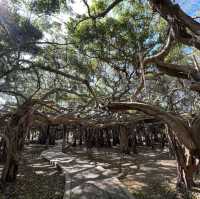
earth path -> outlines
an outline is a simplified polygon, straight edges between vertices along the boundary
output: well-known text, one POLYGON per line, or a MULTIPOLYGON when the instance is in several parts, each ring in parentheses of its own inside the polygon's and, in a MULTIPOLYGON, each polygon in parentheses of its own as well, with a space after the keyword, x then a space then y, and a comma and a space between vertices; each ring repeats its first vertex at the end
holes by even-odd
POLYGON ((65 175, 65 188, 64 199, 134 199, 134 197, 130 194, 126 188, 117 178, 112 175, 114 171, 106 169, 99 165, 94 161, 83 159, 74 155, 69 155, 61 152, 61 144, 59 144, 54 147, 42 152, 41 156, 46 159, 50 161, 50 163, 56 165, 64 171, 65 175))

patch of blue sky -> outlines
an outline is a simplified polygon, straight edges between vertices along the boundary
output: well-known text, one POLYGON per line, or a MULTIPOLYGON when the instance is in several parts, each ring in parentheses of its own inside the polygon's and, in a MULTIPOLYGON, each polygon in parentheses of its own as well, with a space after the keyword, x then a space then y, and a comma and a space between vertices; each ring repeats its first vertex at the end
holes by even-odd
MULTIPOLYGON (((193 17, 198 16, 200 16, 200 0, 176 0, 176 4, 177 2, 185 12, 189 15, 193 17)), ((189 47, 187 47, 183 49, 184 52, 189 55, 193 52, 193 48, 189 47)), ((199 19, 196 20, 200 21, 199 19)))
POLYGON ((188 15, 193 16, 200 15, 200 0, 176 0, 175 2, 179 4, 181 7, 188 15))

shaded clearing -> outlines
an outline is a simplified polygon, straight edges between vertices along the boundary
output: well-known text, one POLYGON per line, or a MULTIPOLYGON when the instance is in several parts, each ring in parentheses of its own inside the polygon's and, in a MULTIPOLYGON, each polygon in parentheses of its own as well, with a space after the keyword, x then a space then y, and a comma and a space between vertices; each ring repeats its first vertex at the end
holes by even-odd
MULTIPOLYGON (((90 160, 87 162, 95 162, 97 166, 102 166, 103 168, 111 170, 109 174, 110 176, 117 177, 128 189, 137 199, 182 199, 186 199, 191 198, 193 199, 200 198, 200 189, 198 186, 190 192, 184 194, 180 192, 176 192, 176 179, 177 175, 176 166, 176 160, 170 157, 168 150, 153 149, 153 150, 148 147, 143 146, 138 148, 139 154, 135 155, 123 155, 119 153, 119 149, 117 147, 112 149, 108 148, 101 148, 99 149, 95 148, 88 150, 83 147, 70 147, 65 153, 74 158, 81 158, 85 160, 90 160)), ((199 182, 200 178, 196 174, 196 181, 199 182)))

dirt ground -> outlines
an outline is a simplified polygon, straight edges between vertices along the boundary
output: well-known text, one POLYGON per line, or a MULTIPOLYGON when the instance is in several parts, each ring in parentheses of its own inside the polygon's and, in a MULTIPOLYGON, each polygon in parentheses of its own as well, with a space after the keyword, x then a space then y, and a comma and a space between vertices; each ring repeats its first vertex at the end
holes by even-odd
MULTIPOLYGON (((177 194, 175 190, 176 178, 176 160, 171 157, 170 156, 167 150, 156 149, 152 150, 151 148, 143 146, 138 148, 138 154, 125 155, 121 155, 118 148, 111 149, 105 148, 97 149, 93 149, 89 151, 82 147, 71 148, 66 151, 67 154, 76 155, 85 159, 89 159, 99 165, 112 171, 110 175, 118 178, 128 189, 137 199, 172 199, 185 198, 200 199, 200 188, 197 187, 185 197, 183 194, 177 194)), ((200 177, 197 177, 196 181, 199 181, 200 177)))
MULTIPOLYGON (((117 177, 137 199, 177 199, 181 198, 190 199, 200 199, 200 187, 195 187, 187 196, 179 195, 175 192, 176 172, 176 160, 169 156, 168 150, 155 149, 153 150, 148 147, 138 147, 138 154, 124 155, 120 154, 118 148, 109 149, 105 148, 88 150, 83 147, 69 147, 66 152, 68 155, 80 157, 88 160, 107 169, 108 169, 109 175, 117 177)), ((0 193, 0 199, 60 199, 63 197, 64 185, 64 175, 54 167, 40 157, 41 152, 46 149, 42 146, 35 145, 31 145, 26 148, 23 157, 22 164, 21 164, 17 182, 16 184, 11 184, 5 188, 0 193)), ((196 176, 196 181, 200 182, 199 176, 196 176)), ((2 168, 0 165, 0 173, 2 168)))
MULTIPOLYGON (((41 152, 46 149, 42 146, 38 145, 28 145, 25 149, 17 178, 16 184, 8 184, 0 189, 0 199, 63 199, 64 183, 64 175, 55 167, 51 165, 40 157, 41 152)), ((2 167, 1 165, 0 170, 1 172, 2 167)))

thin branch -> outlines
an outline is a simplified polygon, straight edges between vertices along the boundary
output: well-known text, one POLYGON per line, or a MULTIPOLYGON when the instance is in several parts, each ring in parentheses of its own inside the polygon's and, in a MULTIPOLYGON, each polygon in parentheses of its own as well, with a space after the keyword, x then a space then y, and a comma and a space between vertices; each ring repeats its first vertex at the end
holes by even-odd
POLYGON ((79 94, 75 92, 72 90, 61 88, 55 88, 49 91, 41 97, 39 101, 42 101, 49 97, 51 95, 58 92, 63 92, 73 94, 79 96, 77 97, 82 97, 81 94, 79 94))
POLYGON ((124 0, 116 0, 114 1, 102 12, 92 16, 91 15, 92 19, 102 18, 106 16, 111 10, 121 2, 124 0))
POLYGON ((72 80, 77 81, 85 85, 86 85, 86 86, 91 94, 92 94, 93 97, 97 97, 96 96, 93 90, 88 81, 88 80, 80 78, 81 77, 71 75, 61 71, 54 69, 50 67, 48 67, 41 65, 37 65, 33 67, 39 68, 43 70, 51 72, 56 74, 61 75, 67 78, 72 80))
POLYGON ((91 17, 90 7, 89 6, 87 0, 83 0, 83 1, 86 6, 88 11, 88 15, 91 17))
POLYGON ((0 93, 6 93, 8 95, 14 96, 18 96, 22 98, 26 101, 28 98, 26 97, 21 93, 15 91, 5 90, 0 90, 0 93))
POLYGON ((88 10, 88 15, 90 16, 87 16, 82 19, 75 25, 75 30, 77 26, 82 22, 89 19, 95 20, 101 18, 105 17, 111 10, 121 2, 124 0, 115 0, 103 11, 95 15, 91 15, 91 13, 89 7, 89 6, 86 0, 83 0, 85 5, 86 5, 88 10))
POLYGON ((163 60, 164 58, 169 52, 171 48, 172 44, 172 38, 171 31, 170 29, 168 36, 167 41, 165 45, 161 50, 161 51, 154 55, 146 58, 144 60, 144 65, 152 63, 154 63, 156 59, 157 60, 159 59, 163 60))

